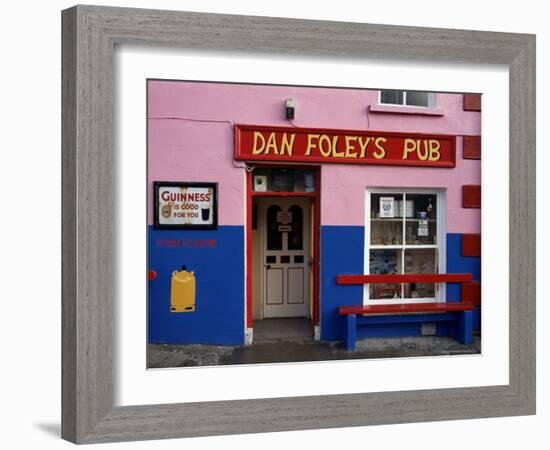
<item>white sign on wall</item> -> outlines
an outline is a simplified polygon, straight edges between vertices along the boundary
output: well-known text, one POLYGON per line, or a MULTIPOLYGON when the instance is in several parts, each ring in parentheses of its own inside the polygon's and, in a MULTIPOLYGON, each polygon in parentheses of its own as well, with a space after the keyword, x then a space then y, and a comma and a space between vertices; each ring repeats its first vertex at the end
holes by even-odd
POLYGON ((195 182, 191 183, 179 182, 154 182, 155 200, 154 198, 155 207, 155 228, 196 228, 201 229, 217 227, 217 183, 201 183, 195 182))

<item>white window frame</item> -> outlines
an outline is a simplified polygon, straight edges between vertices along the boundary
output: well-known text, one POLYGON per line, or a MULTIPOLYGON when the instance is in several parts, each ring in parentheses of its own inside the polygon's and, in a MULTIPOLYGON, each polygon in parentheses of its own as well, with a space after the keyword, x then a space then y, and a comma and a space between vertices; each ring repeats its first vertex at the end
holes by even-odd
MULTIPOLYGON (((446 273, 446 190, 439 188, 416 188, 388 187, 380 188, 376 187, 372 188, 366 188, 365 211, 365 238, 364 261, 364 274, 370 274, 370 251, 378 249, 388 250, 395 249, 438 249, 438 273, 446 273), (405 227, 405 219, 403 222, 403 240, 401 244, 397 245, 371 245, 371 198, 372 194, 427 194, 436 195, 436 227, 437 244, 431 245, 416 245, 406 244, 405 227)), ((446 302, 446 283, 435 283, 435 297, 424 298, 370 299, 370 295, 369 284, 365 284, 363 290, 363 305, 370 305, 419 303, 446 302)), ((404 264, 402 264, 402 273, 404 269, 404 264)))
POLYGON ((409 105, 406 103, 407 91, 405 90, 396 90, 403 92, 403 103, 399 104, 395 103, 383 103, 381 98, 383 90, 384 91, 390 90, 394 91, 397 89, 383 89, 378 91, 378 104, 380 105, 400 107, 409 108, 419 108, 432 109, 436 108, 436 93, 432 92, 428 92, 428 106, 413 105, 409 105))

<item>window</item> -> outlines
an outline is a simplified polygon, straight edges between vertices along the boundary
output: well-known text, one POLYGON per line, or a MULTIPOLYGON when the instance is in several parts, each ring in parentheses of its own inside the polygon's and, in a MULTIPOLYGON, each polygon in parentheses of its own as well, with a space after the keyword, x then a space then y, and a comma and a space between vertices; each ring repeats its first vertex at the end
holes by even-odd
POLYGON ((257 192, 302 192, 311 193, 315 192, 315 173, 309 170, 295 169, 256 168, 254 171, 254 180, 253 189, 257 192))
POLYGON ((268 208, 267 213, 267 224, 266 228, 267 240, 267 250, 282 250, 282 232, 279 230, 277 222, 277 213, 281 212, 281 208, 277 205, 273 205, 268 208))
MULTIPOLYGON (((393 190, 378 189, 367 191, 366 210, 368 214, 366 230, 366 251, 365 272, 369 274, 411 274, 444 272, 444 238, 445 234, 444 219, 445 215, 444 192, 435 190, 393 190)), ((432 283, 409 283, 407 284, 366 284, 364 294, 366 304, 379 304, 416 302, 431 302, 443 299, 445 286, 432 283)))
POLYGON ((303 250, 303 219, 302 208, 296 205, 292 205, 288 210, 292 215, 291 230, 287 233, 288 241, 287 245, 289 250, 303 250))
POLYGON ((433 108, 435 107, 435 93, 415 91, 391 90, 380 90, 380 104, 409 106, 433 108))

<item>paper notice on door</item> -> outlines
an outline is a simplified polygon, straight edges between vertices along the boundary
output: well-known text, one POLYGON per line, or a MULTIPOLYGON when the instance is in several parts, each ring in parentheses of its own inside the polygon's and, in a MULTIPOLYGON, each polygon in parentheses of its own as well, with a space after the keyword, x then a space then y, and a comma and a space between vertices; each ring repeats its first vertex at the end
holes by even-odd
POLYGON ((292 213, 287 211, 278 211, 277 214, 277 218, 276 216, 277 223, 283 224, 287 224, 292 222, 292 213))

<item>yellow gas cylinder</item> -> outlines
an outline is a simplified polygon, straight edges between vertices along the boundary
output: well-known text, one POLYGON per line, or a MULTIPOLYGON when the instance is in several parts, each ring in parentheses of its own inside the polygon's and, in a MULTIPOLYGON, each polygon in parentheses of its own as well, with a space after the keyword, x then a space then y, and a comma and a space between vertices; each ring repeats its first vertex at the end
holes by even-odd
POLYGON ((181 271, 175 271, 172 273, 171 284, 171 299, 170 312, 191 312, 195 311, 195 294, 196 282, 195 275, 193 271, 188 272, 184 265, 181 271))

